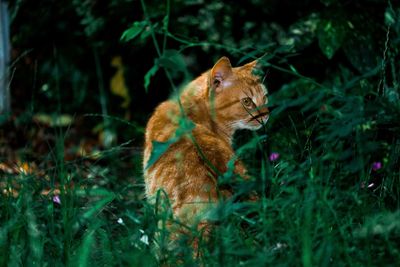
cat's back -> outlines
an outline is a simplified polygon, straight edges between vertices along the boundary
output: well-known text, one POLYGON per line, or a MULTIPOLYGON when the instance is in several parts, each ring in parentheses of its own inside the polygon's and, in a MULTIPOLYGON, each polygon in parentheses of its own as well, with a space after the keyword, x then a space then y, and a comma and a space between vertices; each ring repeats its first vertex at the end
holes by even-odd
POLYGON ((144 168, 146 169, 148 159, 149 159, 152 148, 152 141, 165 142, 172 137, 176 130, 178 126, 176 119, 179 114, 179 107, 177 103, 171 100, 169 100, 159 104, 150 118, 146 126, 145 133, 144 161, 143 162, 144 168))
POLYGON ((152 140, 160 142, 164 142, 168 140, 172 135, 175 131, 177 127, 177 122, 176 118, 178 117, 179 113, 179 109, 178 104, 171 100, 162 103, 156 108, 153 114, 147 123, 145 135, 146 143, 152 140))
MULTIPOLYGON (((178 102, 170 100, 162 103, 156 108, 147 125, 145 135, 145 144, 143 165, 146 194, 150 202, 157 190, 162 188, 174 202, 174 208, 179 207, 184 201, 190 201, 202 184, 207 183, 208 178, 203 174, 208 170, 202 160, 198 155, 197 150, 192 141, 185 135, 178 138, 164 151, 154 151, 153 142, 167 142, 174 138, 179 125, 182 115, 178 102), (152 153, 163 153, 158 159, 149 166, 148 163, 152 153)), ((194 123, 193 135, 198 136, 207 136, 212 135, 201 125, 194 123)))

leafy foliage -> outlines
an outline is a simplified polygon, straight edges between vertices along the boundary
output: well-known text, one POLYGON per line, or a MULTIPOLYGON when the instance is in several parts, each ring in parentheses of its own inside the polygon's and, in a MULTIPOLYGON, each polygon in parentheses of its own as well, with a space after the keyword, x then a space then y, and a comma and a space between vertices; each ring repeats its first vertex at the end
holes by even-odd
MULTIPOLYGON (((27 263, 56 266, 77 264, 84 266, 98 265, 147 266, 170 264, 217 266, 301 265, 306 266, 391 266, 400 260, 399 240, 400 178, 400 91, 399 87, 400 7, 396 1, 334 1, 330 0, 290 1, 275 0, 222 3, 213 1, 110 1, 106 4, 94 1, 19 1, 11 2, 14 77, 11 83, 15 116, 0 131, 0 226, 0 265, 19 265, 27 263), (231 168, 220 177, 221 183, 230 185, 238 191, 234 198, 222 202, 208 214, 216 225, 209 240, 199 240, 200 259, 193 258, 193 251, 184 236, 172 245, 165 240, 157 244, 158 236, 168 236, 168 229, 157 222, 170 216, 169 205, 160 210, 144 201, 141 173, 141 154, 127 151, 137 151, 126 143, 141 147, 144 123, 154 106, 191 77, 205 70, 223 54, 240 63, 259 58, 266 71, 265 81, 269 90, 269 106, 272 111, 266 130, 258 133, 238 132, 234 144, 254 179, 249 183, 235 178, 231 168), (130 106, 125 108, 109 89, 108 82, 116 74, 109 64, 116 55, 121 55, 120 70, 130 94, 130 106), (107 130, 113 132, 121 145, 106 149, 99 141, 107 130), (86 151, 84 143, 89 134, 78 131, 84 129, 96 137, 96 149, 86 151), (256 190, 261 199, 256 202, 243 201, 246 195, 256 190), (78 123, 82 113, 90 122, 78 123)), ((183 117, 175 137, 190 134, 193 125, 183 117)), ((162 155, 174 140, 155 145, 151 161, 162 155)), ((190 229, 195 237, 201 234, 190 229)))

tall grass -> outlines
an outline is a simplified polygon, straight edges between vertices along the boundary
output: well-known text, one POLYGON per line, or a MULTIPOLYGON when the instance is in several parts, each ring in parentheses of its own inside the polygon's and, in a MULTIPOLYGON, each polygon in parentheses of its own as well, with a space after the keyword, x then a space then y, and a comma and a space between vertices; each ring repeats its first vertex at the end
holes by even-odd
POLYGON ((350 90, 345 96, 333 96, 328 92, 310 91, 307 95, 279 96, 288 92, 283 89, 271 98, 271 105, 275 105, 267 131, 254 134, 243 132, 236 137, 236 149, 254 177, 253 182, 234 181, 230 173, 224 174, 223 181, 230 183, 238 193, 234 198, 221 203, 208 215, 215 224, 210 240, 201 240, 199 247, 202 257, 193 259, 193 252, 184 237, 173 247, 155 242, 155 237, 168 231, 156 222, 167 216, 143 199, 143 185, 140 168, 141 153, 125 153, 131 147, 117 146, 103 152, 97 160, 91 160, 89 166, 85 160, 64 161, 64 140, 69 132, 56 130, 57 138, 51 153, 45 159, 49 164, 38 172, 25 171, 17 175, 2 172, 0 210, 0 266, 30 265, 35 266, 156 266, 163 262, 173 266, 177 264, 188 266, 201 263, 206 266, 375 266, 393 266, 400 261, 400 223, 399 200, 400 187, 398 123, 398 104, 386 101, 383 96, 378 96, 371 106, 350 90), (304 109, 304 103, 313 101, 320 92, 323 102, 333 106, 322 109, 316 105, 302 113, 295 111, 304 109), (258 192, 260 200, 256 202, 241 201, 242 196, 254 190, 258 192), (381 117, 371 121, 369 114, 372 110, 379 112, 381 117), (272 152, 279 153, 279 158, 269 158, 272 152), (120 163, 125 161, 130 164, 128 170, 120 163), (279 97, 286 97, 289 101, 279 102, 279 97), (383 165, 372 165, 378 161, 383 165))
MULTIPOLYGON (((399 171, 388 174, 380 185, 362 184, 368 177, 348 177, 335 168, 338 162, 327 163, 317 157, 317 152, 304 151, 307 155, 302 161, 300 155, 290 158, 285 155, 297 152, 292 147, 280 152, 280 158, 274 161, 260 160, 260 154, 265 146, 255 142, 242 151, 246 160, 256 162, 259 166, 252 169, 255 179, 254 183, 239 182, 233 185, 239 191, 237 198, 221 202, 209 216, 216 225, 209 240, 200 241, 201 258, 193 260, 193 252, 184 237, 172 248, 167 246, 162 250, 157 250, 154 237, 168 230, 156 223, 166 214, 155 212, 156 208, 148 204, 143 198, 141 178, 137 170, 125 170, 124 175, 112 166, 115 158, 123 157, 123 147, 104 154, 101 159, 87 166, 79 162, 65 162, 62 157, 63 139, 61 135, 56 145, 54 155, 49 158, 54 164, 53 168, 45 169, 43 174, 25 173, 18 175, 2 175, 0 249, 0 265, 5 266, 35 265, 40 266, 96 266, 158 266, 160 259, 173 266, 179 263, 184 266, 199 263, 209 266, 262 266, 266 265, 319 266, 392 266, 400 261, 399 241, 400 217, 398 202, 399 171), (262 196, 258 202, 240 201, 240 196, 254 189, 262 196), (8 189, 15 189, 19 193, 14 195, 8 189), (41 194, 50 188, 48 195, 41 194)), ((132 160, 140 162, 140 155, 134 155, 132 160)))

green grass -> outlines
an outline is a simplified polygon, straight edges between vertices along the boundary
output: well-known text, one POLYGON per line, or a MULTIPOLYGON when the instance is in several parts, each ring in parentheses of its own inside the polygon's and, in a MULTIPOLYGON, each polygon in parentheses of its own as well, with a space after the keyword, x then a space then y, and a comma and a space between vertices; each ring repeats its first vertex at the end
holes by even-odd
MULTIPOLYGON (((229 170, 218 179, 235 189, 236 195, 231 199, 221 202, 208 215, 215 226, 208 241, 200 239, 199 250, 201 257, 195 258, 187 236, 183 236, 172 244, 166 237, 169 231, 158 222, 169 218, 168 210, 148 204, 144 195, 140 147, 131 147, 131 141, 112 146, 95 157, 87 156, 68 161, 63 158, 71 145, 66 145, 70 131, 56 125, 53 129, 54 143, 48 143, 49 154, 33 160, 28 148, 32 145, 28 142, 19 153, 22 162, 35 165, 34 171, 23 171, 18 174, 2 171, 0 183, 0 266, 156 266, 163 265, 197 266, 396 266, 400 261, 400 146, 399 103, 375 92, 375 87, 370 86, 369 91, 361 90, 353 80, 339 83, 340 88, 319 85, 297 75, 298 79, 284 85, 270 96, 271 117, 265 129, 255 133, 243 131, 236 135, 234 146, 238 155, 244 162, 253 178, 250 182, 238 180, 229 170), (246 195, 256 190, 260 198, 258 202, 245 202, 246 195), (271 153, 279 153, 279 159, 270 160, 271 153)), ((138 134, 135 123, 126 122, 123 127, 138 134)), ((103 114, 112 126, 113 117, 103 114)), ((192 238, 201 234, 193 230, 192 238)), ((87 117, 102 120, 91 114, 87 117)))
MULTIPOLYGON (((209 241, 202 240, 199 247, 202 257, 193 260, 193 252, 184 237, 172 246, 168 242, 155 244, 155 236, 167 232, 156 222, 166 214, 155 212, 156 208, 148 204, 143 196, 143 183, 141 175, 141 155, 137 153, 126 154, 130 147, 117 146, 101 153, 101 157, 87 164, 83 160, 67 161, 63 159, 65 134, 61 133, 47 159, 52 167, 44 168, 41 173, 2 174, 0 209, 0 266, 33 265, 38 266, 156 266, 162 263, 186 266, 201 264, 209 266, 395 266, 400 260, 400 220, 399 203, 400 179, 398 157, 399 141, 384 147, 392 157, 385 162, 383 168, 375 171, 370 168, 371 156, 368 151, 368 143, 358 143, 368 132, 356 127, 347 135, 333 137, 337 142, 334 146, 318 141, 318 136, 324 136, 327 126, 323 116, 308 125, 306 117, 285 125, 292 131, 282 128, 279 133, 279 121, 290 118, 277 112, 267 130, 268 136, 243 132, 236 137, 237 150, 250 169, 255 179, 251 182, 238 181, 231 185, 237 189, 238 194, 235 199, 223 202, 211 212, 210 218, 216 224, 209 241), (261 197, 258 202, 240 201, 240 196, 256 189, 261 197), (342 156, 349 149, 339 143, 354 138, 352 159, 342 156), (268 150, 279 152, 280 158, 274 161, 268 161, 268 150), (354 162, 368 161, 358 169, 354 162), (54 202, 54 194, 60 195, 60 203, 54 202), (12 195, 7 189, 15 189, 19 195, 12 195), (42 191, 51 188, 49 195, 42 195, 42 191), (128 166, 120 163, 127 162, 128 166)), ((384 140, 370 139, 369 143, 384 144, 384 140)), ((225 181, 233 178, 226 174, 225 181)))

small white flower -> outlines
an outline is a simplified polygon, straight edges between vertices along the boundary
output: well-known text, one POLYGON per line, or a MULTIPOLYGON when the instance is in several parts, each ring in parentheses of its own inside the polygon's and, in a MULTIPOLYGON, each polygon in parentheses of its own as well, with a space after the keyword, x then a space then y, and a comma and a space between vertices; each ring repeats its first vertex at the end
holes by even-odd
POLYGON ((118 218, 117 223, 121 224, 125 224, 124 223, 122 218, 118 218))
POLYGON ((374 183, 372 183, 368 185, 368 188, 370 188, 374 186, 374 183))

